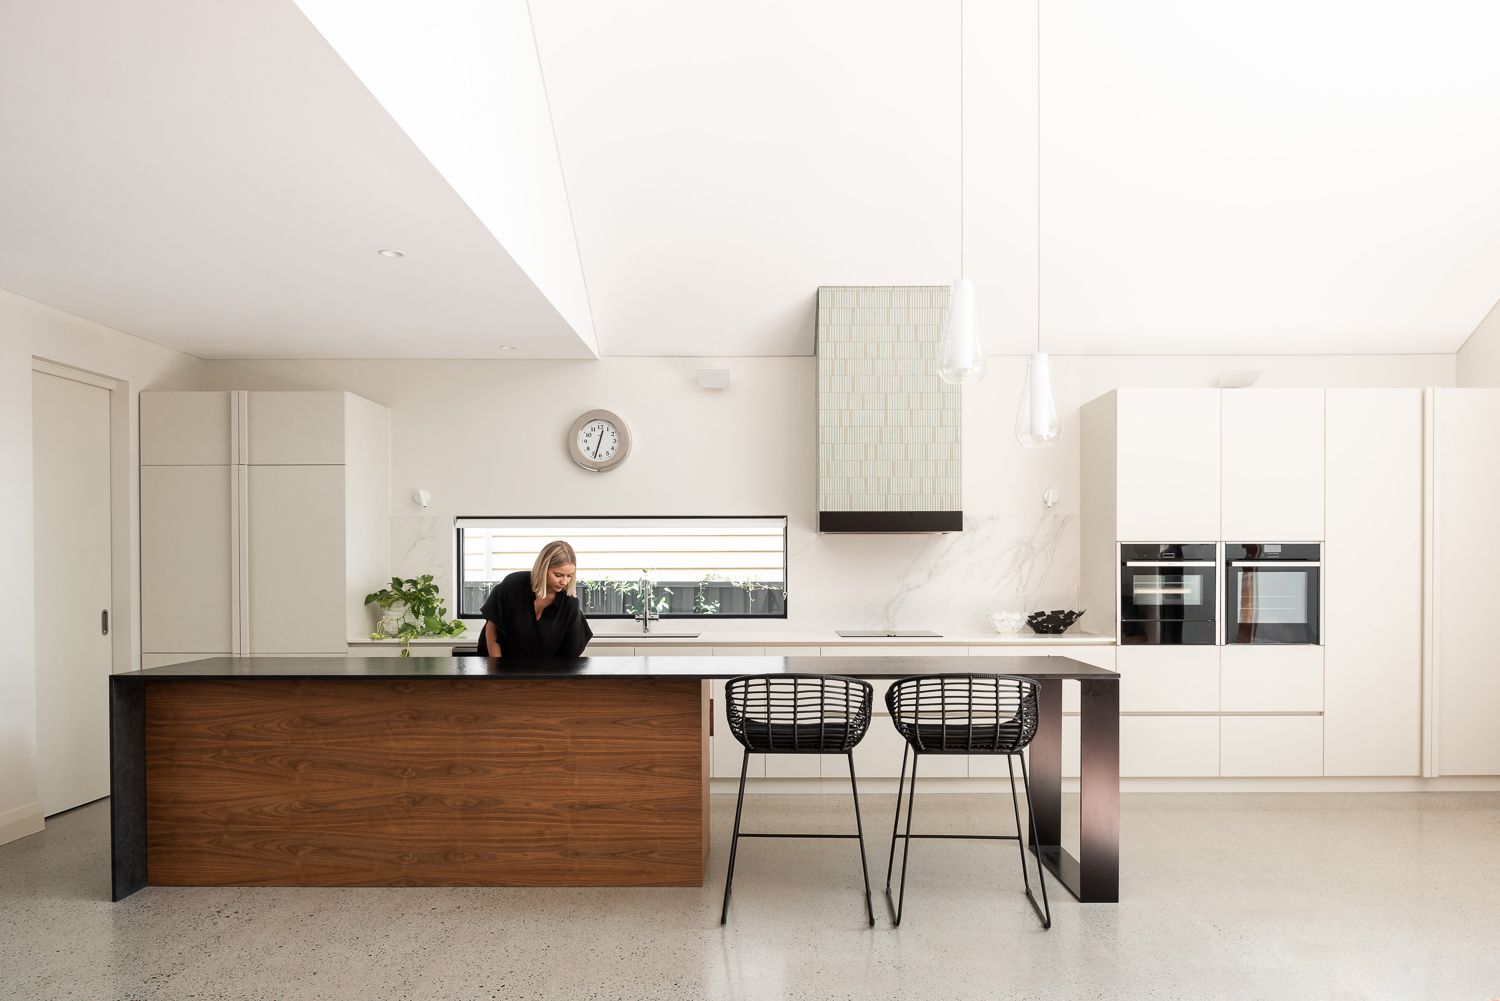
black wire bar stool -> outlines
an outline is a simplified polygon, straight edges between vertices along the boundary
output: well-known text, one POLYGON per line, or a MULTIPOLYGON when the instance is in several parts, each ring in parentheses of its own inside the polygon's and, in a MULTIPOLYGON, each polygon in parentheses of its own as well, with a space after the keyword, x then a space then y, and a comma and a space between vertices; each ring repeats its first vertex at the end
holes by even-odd
POLYGON ((1040 858, 1036 859, 1042 898, 1039 905, 1030 886, 1015 784, 1014 760, 1019 758, 1027 801, 1031 842, 1039 843, 1025 758, 1021 753, 1034 737, 1039 720, 1038 687, 1034 680, 1011 675, 945 674, 902 678, 892 684, 885 696, 892 722, 905 741, 885 890, 895 926, 901 925, 910 843, 912 838, 971 840, 1015 840, 1019 848, 1025 893, 1045 929, 1051 929, 1050 907, 1040 858), (1011 835, 911 834, 918 762, 924 754, 1001 754, 1006 756, 1017 832, 1011 835), (904 842, 899 898, 892 898, 891 881, 897 840, 904 842), (901 803, 908 754, 912 764, 905 833, 900 833, 901 803))
POLYGON ((736 677, 725 684, 725 710, 731 733, 744 747, 742 766, 720 925, 726 924, 739 838, 795 838, 858 839, 864 880, 866 910, 871 927, 874 921, 852 750, 866 734, 872 713, 873 689, 866 681, 834 675, 782 674, 736 677), (856 824, 855 834, 744 832, 740 830, 749 754, 844 754, 848 761, 856 824))

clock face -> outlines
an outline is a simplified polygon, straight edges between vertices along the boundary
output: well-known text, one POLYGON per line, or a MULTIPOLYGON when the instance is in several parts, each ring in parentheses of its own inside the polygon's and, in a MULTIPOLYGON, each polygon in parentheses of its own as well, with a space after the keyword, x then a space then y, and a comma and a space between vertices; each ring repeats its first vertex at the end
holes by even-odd
POLYGON ((618 453, 621 442, 619 432, 613 423, 605 419, 599 418, 586 423, 577 435, 577 448, 583 457, 592 461, 603 462, 610 460, 618 453))
POLYGON ((607 410, 592 410, 583 414, 574 422, 566 440, 568 449, 574 462, 586 469, 597 472, 610 470, 625 460, 631 450, 631 435, 628 427, 616 414, 607 410))

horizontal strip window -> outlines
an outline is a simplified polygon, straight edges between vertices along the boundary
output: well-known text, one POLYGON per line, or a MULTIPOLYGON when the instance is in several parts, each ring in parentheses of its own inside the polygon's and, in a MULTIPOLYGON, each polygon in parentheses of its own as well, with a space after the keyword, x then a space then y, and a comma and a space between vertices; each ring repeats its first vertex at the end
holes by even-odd
POLYGON ((460 517, 455 520, 460 618, 476 619, 491 588, 512 571, 530 571, 539 551, 552 540, 566 540, 578 555, 576 590, 586 618, 640 618, 644 614, 662 618, 785 618, 787 573, 786 539, 787 519, 783 517, 460 517))

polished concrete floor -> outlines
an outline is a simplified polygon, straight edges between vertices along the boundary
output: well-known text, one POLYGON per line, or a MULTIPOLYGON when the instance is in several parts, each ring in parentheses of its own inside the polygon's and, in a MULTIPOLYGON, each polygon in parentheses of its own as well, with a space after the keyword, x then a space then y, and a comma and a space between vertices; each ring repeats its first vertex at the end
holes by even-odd
MULTIPOLYGON (((1084 999, 1487 999, 1500 997, 1500 794, 1182 795, 1124 796, 1122 904, 1081 906, 1052 882, 1054 928, 1044 933, 1023 898, 1013 845, 932 841, 916 842, 905 921, 893 930, 881 898, 892 796, 866 797, 878 926, 866 928, 853 842, 742 842, 729 927, 717 924, 732 798, 714 797, 715 847, 711 881, 702 889, 146 889, 118 905, 108 902, 108 804, 98 803, 51 820, 46 832, 0 848, 0 998, 35 999, 582 999, 1084 999)), ((834 795, 758 796, 747 804, 747 828, 847 830, 849 800, 834 795)), ((1008 825, 1010 804, 987 796, 934 795, 918 799, 917 829, 975 831, 989 818, 1008 825)))

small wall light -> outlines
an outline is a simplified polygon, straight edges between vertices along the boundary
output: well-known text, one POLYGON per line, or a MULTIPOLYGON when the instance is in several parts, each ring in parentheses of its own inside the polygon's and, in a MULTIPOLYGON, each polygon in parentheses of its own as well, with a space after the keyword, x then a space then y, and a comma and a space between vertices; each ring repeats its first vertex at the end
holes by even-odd
POLYGON ((701 388, 712 390, 721 390, 729 387, 731 380, 731 374, 729 369, 698 369, 696 374, 698 383, 701 388))
POLYGON ((428 507, 431 499, 431 493, 424 489, 417 489, 412 496, 415 503, 424 509, 428 507))

